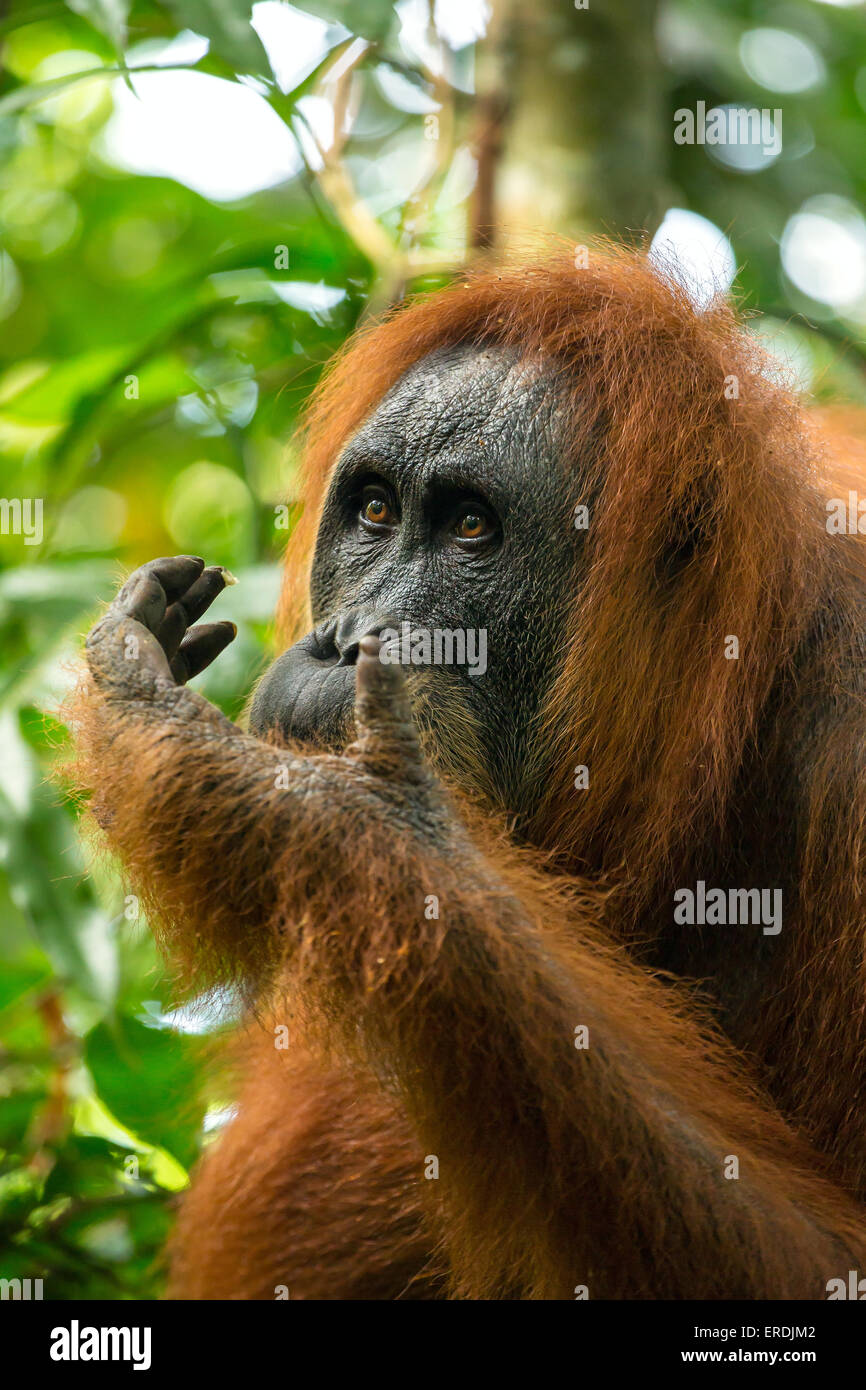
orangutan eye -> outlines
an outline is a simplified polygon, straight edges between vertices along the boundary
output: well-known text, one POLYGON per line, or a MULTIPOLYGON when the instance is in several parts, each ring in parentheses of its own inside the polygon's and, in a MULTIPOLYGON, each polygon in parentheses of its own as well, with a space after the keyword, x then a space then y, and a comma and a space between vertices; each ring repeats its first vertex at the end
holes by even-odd
POLYGON ((478 513, 467 513, 458 521, 458 534, 464 539, 477 539, 484 534, 486 526, 485 519, 478 513))
POLYGON ((390 497, 385 489, 379 485, 371 485, 364 489, 362 496, 360 516, 365 523, 374 527, 380 527, 393 526, 397 520, 390 497))
POLYGON ((491 519, 487 513, 475 505, 469 505, 459 513, 455 521, 454 534, 459 540, 472 541, 485 540, 492 536, 495 528, 491 519))

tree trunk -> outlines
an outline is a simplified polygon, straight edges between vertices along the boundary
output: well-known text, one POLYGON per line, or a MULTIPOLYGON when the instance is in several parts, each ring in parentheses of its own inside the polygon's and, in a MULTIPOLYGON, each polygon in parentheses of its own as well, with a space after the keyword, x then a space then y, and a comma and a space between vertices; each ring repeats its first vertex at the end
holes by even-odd
POLYGON ((668 155, 673 130, 666 125, 663 72, 655 43, 656 0, 588 0, 589 9, 577 9, 567 0, 495 0, 489 31, 479 50, 475 145, 479 175, 471 215, 473 245, 482 246, 497 240, 508 242, 539 228, 575 237, 601 232, 633 240, 655 229, 670 199, 667 181, 668 155))

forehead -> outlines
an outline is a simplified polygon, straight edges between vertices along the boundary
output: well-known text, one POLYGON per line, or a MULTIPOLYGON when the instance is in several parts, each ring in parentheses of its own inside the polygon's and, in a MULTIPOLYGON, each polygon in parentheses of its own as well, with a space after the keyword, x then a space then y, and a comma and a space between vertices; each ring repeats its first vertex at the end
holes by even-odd
POLYGON ((363 465, 414 475, 442 466, 477 475, 479 481, 494 482, 505 461, 528 465, 542 457, 552 457, 555 451, 556 405, 560 393, 553 373, 538 361, 521 358, 517 352, 500 348, 463 345, 436 350, 405 372, 363 423, 342 452, 338 473, 363 465))

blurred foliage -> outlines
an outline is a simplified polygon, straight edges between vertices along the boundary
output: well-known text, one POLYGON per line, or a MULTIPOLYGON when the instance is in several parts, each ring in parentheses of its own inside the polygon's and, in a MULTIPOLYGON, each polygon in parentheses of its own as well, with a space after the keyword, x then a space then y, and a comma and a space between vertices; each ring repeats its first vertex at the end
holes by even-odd
MULTIPOLYGON (((233 0, 69 0, 69 4, 14 0, 0 20, 0 460, 3 499, 42 499, 44 534, 27 536, 4 520, 0 542, 0 856, 0 1277, 44 1278, 46 1297, 151 1297, 160 1291, 159 1252, 170 1224, 171 1202, 207 1136, 226 1119, 230 1099, 207 1059, 233 1011, 230 998, 172 1012, 171 983, 115 864, 95 859, 51 773, 68 746, 60 708, 82 635, 124 570, 156 555, 190 551, 232 567, 241 582, 219 598, 218 615, 238 622, 238 640, 196 685, 235 718, 265 658, 285 531, 280 506, 293 498, 295 423, 322 367, 371 302, 379 308, 411 287, 436 286, 468 252, 475 120, 473 31, 447 45, 431 26, 425 0, 322 0, 281 9, 307 45, 295 52, 290 29, 265 32, 280 6, 233 0), (132 122, 148 75, 164 80, 166 64, 197 77, 174 134, 201 123, 206 82, 260 105, 288 168, 284 176, 236 197, 205 196, 197 182, 124 165, 105 136, 122 107, 132 122), (448 137, 431 142, 431 113, 448 137), (338 113, 329 136, 325 108, 338 113)), ((675 0, 659 9, 655 63, 663 77, 667 202, 702 213, 730 236, 741 268, 738 285, 816 394, 864 399, 861 310, 847 314, 804 297, 785 277, 778 249, 787 222, 810 197, 833 197, 856 209, 866 205, 866 164, 862 158, 866 88, 863 11, 798 0, 675 0), (674 109, 700 101, 777 104, 743 67, 743 36, 762 26, 802 34, 825 65, 822 80, 784 99, 790 154, 758 173, 724 167, 703 148, 675 146, 669 137, 674 109)), ((474 14, 481 32, 485 6, 447 5, 452 28, 474 14)), ((220 176, 221 149, 209 150, 209 177, 220 176)), ((593 228, 558 227, 577 237, 593 228)))

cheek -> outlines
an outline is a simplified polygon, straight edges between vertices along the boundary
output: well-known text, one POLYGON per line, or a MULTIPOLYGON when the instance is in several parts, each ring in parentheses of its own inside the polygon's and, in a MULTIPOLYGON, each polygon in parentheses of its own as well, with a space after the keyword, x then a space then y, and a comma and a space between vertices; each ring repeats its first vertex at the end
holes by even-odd
POLYGON ((359 553, 355 545, 329 537, 318 541, 310 576, 310 601, 314 624, 318 624, 362 600, 373 579, 374 557, 359 553))
POLYGON ((330 562, 330 557, 320 561, 317 557, 314 563, 310 579, 310 600, 313 623, 318 624, 338 608, 339 604, 338 600, 341 586, 339 582, 340 576, 338 567, 330 562))

